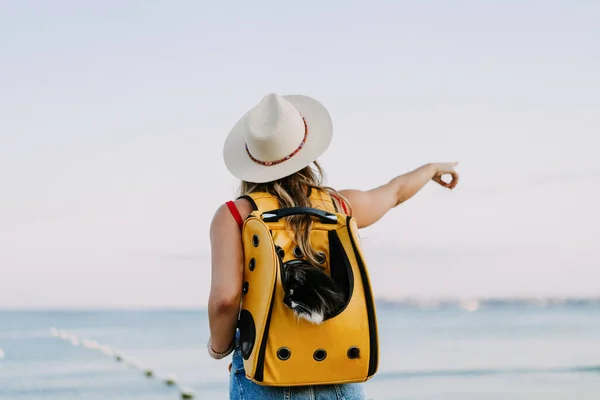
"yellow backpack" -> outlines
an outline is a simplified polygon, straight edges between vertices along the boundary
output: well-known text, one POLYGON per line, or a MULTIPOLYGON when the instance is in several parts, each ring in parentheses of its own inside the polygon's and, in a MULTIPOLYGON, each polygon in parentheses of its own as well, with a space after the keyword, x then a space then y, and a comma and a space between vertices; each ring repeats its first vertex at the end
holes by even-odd
POLYGON ((363 382, 369 379, 377 372, 379 354, 378 331, 375 305, 367 269, 358 240, 357 227, 354 218, 338 211, 331 197, 325 192, 312 190, 310 194, 312 208, 279 208, 277 199, 266 193, 254 193, 244 196, 254 205, 254 210, 244 222, 242 230, 244 258, 242 306, 238 322, 241 349, 247 378, 258 384, 268 386, 295 386, 363 382), (293 311, 283 303, 282 268, 285 262, 301 257, 285 225, 285 217, 301 213, 313 216, 313 225, 310 236, 311 245, 322 255, 324 269, 348 295, 344 307, 337 314, 317 325, 295 317, 293 311))

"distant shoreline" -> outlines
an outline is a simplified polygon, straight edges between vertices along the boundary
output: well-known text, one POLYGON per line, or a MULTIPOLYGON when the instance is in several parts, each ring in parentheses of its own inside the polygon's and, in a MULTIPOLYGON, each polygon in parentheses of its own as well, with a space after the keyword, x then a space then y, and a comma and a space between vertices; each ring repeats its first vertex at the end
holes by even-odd
MULTIPOLYGON (((600 296, 596 297, 557 296, 541 297, 532 296, 528 297, 467 297, 463 298, 447 297, 408 297, 395 299, 385 298, 376 299, 377 308, 388 309, 465 309, 469 311, 476 311, 480 309, 493 309, 507 307, 524 307, 545 308, 568 307, 600 307, 600 296)), ((112 312, 205 312, 207 307, 195 306, 137 306, 126 305, 122 306, 112 306, 60 307, 0 307, 0 312, 112 312)))

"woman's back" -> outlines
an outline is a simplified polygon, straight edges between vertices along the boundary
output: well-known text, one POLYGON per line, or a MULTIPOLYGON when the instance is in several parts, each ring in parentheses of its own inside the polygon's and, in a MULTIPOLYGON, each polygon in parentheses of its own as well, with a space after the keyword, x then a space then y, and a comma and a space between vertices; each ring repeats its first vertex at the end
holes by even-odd
POLYGON ((366 381, 376 372, 378 347, 375 312, 366 264, 361 252, 357 229, 373 224, 394 207, 411 197, 431 179, 451 189, 458 183, 453 164, 428 164, 370 190, 335 190, 323 186, 321 169, 316 160, 329 146, 332 130, 329 114, 321 104, 305 96, 285 96, 269 95, 243 117, 233 129, 225 143, 224 156, 229 170, 242 181, 240 197, 219 207, 214 216, 210 229, 212 269, 209 317, 211 336, 207 347, 212 358, 222 358, 232 352, 230 398, 288 398, 291 392, 311 395, 316 391, 330 393, 323 399, 363 399, 362 386, 348 383, 366 381), (448 184, 439 179, 443 173, 452 173, 454 180, 448 184))

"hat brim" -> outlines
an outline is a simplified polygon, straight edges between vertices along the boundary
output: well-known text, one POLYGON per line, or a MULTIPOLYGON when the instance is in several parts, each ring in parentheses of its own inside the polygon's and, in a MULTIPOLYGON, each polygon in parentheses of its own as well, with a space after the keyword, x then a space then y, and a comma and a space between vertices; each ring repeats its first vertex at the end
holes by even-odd
POLYGON ((269 166, 259 164, 250 159, 245 147, 246 128, 244 122, 245 114, 233 127, 225 141, 223 151, 223 155, 226 166, 230 173, 240 180, 255 183, 262 183, 276 180, 290 175, 309 165, 324 153, 331 143, 333 130, 330 114, 322 104, 313 98, 302 95, 284 95, 283 97, 295 106, 306 121, 308 132, 307 138, 303 148, 291 158, 281 163, 269 166))

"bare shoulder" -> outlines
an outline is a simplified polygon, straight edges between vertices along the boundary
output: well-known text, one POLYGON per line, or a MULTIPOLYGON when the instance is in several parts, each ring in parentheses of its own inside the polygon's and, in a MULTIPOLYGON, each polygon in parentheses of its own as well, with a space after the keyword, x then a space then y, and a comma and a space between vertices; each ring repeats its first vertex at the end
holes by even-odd
POLYGON ((341 198, 336 195, 332 195, 332 200, 336 208, 341 211, 346 210, 348 215, 352 215, 352 202, 347 195, 347 189, 346 191, 342 190, 337 190, 336 193, 343 197, 341 198))
POLYGON ((244 219, 245 219, 252 213, 253 209, 253 205, 248 200, 244 198, 241 198, 234 201, 234 202, 243 220, 244 219))
MULTIPOLYGON (((239 227, 234 214, 235 211, 230 209, 228 205, 225 202, 219 206, 215 212, 212 220, 210 229, 212 234, 225 234, 229 232, 232 233, 236 232, 239 233, 239 227)), ((246 219, 253 209, 251 203, 245 199, 236 199, 233 203, 242 220, 246 219)))

